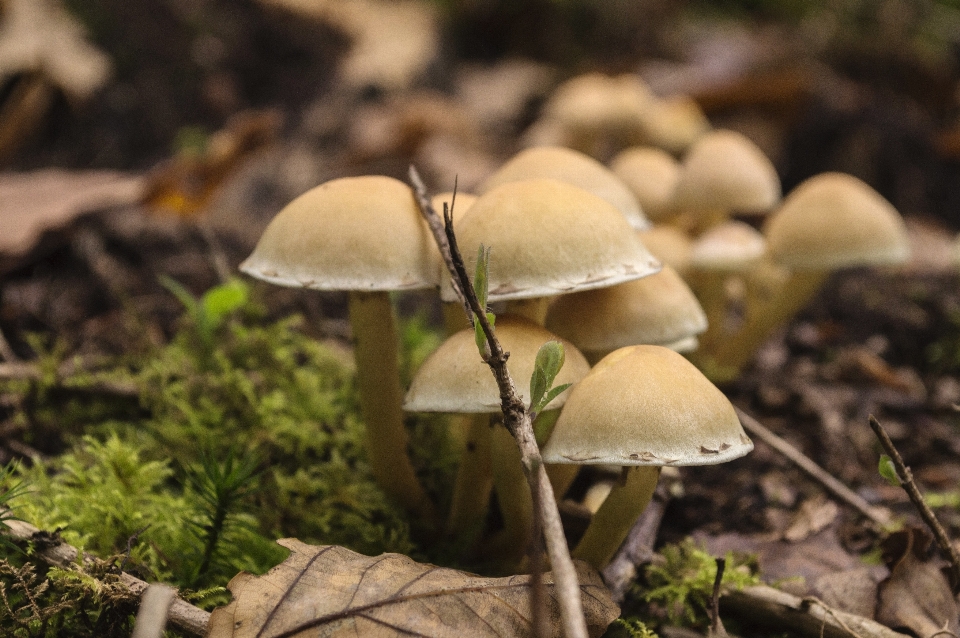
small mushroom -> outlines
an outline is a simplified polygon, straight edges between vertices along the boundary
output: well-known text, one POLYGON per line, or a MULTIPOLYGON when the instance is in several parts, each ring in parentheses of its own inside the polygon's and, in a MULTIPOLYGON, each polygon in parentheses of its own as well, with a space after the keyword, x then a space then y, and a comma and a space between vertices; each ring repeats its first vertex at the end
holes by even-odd
POLYGON ((431 288, 438 284, 438 271, 434 245, 410 188, 396 179, 377 175, 335 179, 314 188, 293 200, 269 223, 252 254, 239 266, 242 272, 277 285, 325 290, 349 291, 349 313, 353 333, 361 413, 367 428, 366 448, 372 472, 383 490, 411 512, 430 520, 434 511, 407 455, 407 432, 404 428, 398 358, 399 342, 389 291, 431 288))
POLYGON ((610 464, 625 467, 625 481, 614 489, 597 512, 573 553, 573 557, 585 560, 600 569, 607 564, 652 496, 662 466, 709 465, 736 459, 751 451, 754 446, 742 429, 733 407, 723 394, 680 354, 661 346, 639 345, 616 350, 603 359, 574 387, 543 453, 544 462, 551 463, 610 464))

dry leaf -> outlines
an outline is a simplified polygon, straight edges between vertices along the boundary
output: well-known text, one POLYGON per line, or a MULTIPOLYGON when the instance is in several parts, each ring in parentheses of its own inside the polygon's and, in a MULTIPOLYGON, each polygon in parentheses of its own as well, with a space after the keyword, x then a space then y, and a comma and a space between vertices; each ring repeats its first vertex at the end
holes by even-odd
POLYGON ((928 558, 928 550, 933 539, 921 528, 908 528, 890 535, 883 543, 884 558, 891 570, 890 577, 879 585, 877 620, 893 628, 907 628, 919 636, 928 636, 945 629, 955 634, 960 633, 960 614, 946 577, 941 570, 938 560, 928 558))
MULTIPOLYGON (((278 541, 293 552, 286 561, 259 578, 242 572, 229 583, 233 602, 212 612, 208 635, 212 638, 361 635, 367 637, 418 636, 463 638, 467 636, 532 636, 529 576, 486 578, 459 571, 417 563, 403 555, 390 553, 371 558, 337 546, 312 546, 291 538, 278 541)), ((619 614, 597 572, 585 564, 577 562, 583 605, 591 635, 598 637, 619 614)), ((556 635, 560 635, 559 608, 552 595, 552 578, 546 573, 542 579, 547 590, 546 626, 555 628, 556 635)))
POLYGON ((48 169, 27 173, 0 173, 0 255, 17 257, 29 251, 44 231, 62 227, 80 215, 103 208, 136 203, 141 195, 143 184, 142 178, 110 171, 69 172, 57 169, 48 169))

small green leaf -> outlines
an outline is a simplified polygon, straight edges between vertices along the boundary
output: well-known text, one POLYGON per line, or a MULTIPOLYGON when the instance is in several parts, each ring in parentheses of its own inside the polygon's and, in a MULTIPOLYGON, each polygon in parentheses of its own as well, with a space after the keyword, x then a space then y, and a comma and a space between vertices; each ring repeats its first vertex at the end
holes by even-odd
POLYGON ((881 476, 887 480, 892 486, 900 486, 901 484, 896 468, 891 458, 888 455, 884 454, 880 456, 878 467, 878 470, 881 476))
POLYGON ((550 402, 572 385, 570 382, 566 384, 562 384, 554 387, 547 392, 533 411, 538 413, 544 409, 550 402))
POLYGON ((473 286, 480 305, 485 311, 487 307, 488 293, 489 257, 490 251, 481 244, 478 249, 474 282, 473 286))
MULTIPOLYGON (((475 321, 474 324, 476 345, 481 354, 486 356, 489 351, 486 336, 479 321, 475 321)), ((487 320, 492 328, 495 324, 495 317, 494 313, 487 312, 486 315, 487 320)))
POLYGON ((195 297, 181 283, 166 275, 159 275, 159 282, 178 299, 183 305, 191 317, 197 322, 201 311, 200 305, 195 297))
POLYGON ((540 347, 536 357, 534 370, 530 382, 530 390, 531 410, 536 412, 557 395, 555 394, 545 401, 545 396, 563 365, 565 357, 563 346, 559 341, 551 340, 540 347))
POLYGON ((237 279, 233 279, 207 291, 203 296, 201 301, 205 314, 213 325, 217 325, 224 317, 247 303, 249 295, 247 285, 237 279))

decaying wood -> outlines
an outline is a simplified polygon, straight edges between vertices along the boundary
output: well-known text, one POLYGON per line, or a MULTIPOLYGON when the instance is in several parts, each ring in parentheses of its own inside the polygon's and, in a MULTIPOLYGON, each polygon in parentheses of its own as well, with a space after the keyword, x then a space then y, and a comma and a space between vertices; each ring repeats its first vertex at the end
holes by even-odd
POLYGON ((409 175, 418 204, 432 231, 453 280, 459 283, 458 295, 481 326, 486 337, 490 352, 486 359, 496 379, 500 393, 505 425, 514 437, 520 449, 522 462, 532 491, 537 490, 543 534, 558 592, 564 633, 569 638, 586 638, 587 632, 576 571, 570 556, 555 497, 536 442, 530 415, 518 393, 506 365, 508 353, 504 352, 471 285, 464 263, 458 249, 449 214, 445 212, 445 226, 439 225, 439 216, 431 205, 425 186, 415 168, 411 165, 409 175))
MULTIPOLYGON (((196 607, 179 598, 175 598, 169 608, 168 619, 174 626, 188 633, 199 636, 205 635, 211 614, 196 607)), ((39 556, 47 563, 58 566, 65 566, 76 562, 80 553, 77 549, 67 543, 60 543, 37 552, 39 556)), ((11 520, 5 522, 9 529, 8 533, 15 538, 25 540, 33 539, 41 530, 23 521, 11 520)), ((141 596, 149 584, 123 571, 119 579, 136 595, 141 596)), ((82 558, 85 562, 94 560, 92 556, 84 554, 82 558)))
POLYGON ((834 609, 813 598, 800 598, 767 586, 759 585, 732 592, 722 597, 721 602, 722 611, 729 616, 738 616, 753 624, 759 624, 775 629, 790 629, 794 634, 816 638, 909 638, 871 619, 834 609))

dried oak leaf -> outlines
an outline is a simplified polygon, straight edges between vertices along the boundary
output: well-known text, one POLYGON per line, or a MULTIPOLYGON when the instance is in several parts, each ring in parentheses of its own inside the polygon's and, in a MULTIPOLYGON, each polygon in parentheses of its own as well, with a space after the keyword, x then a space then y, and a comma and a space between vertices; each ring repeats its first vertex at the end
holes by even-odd
POLYGON ((924 530, 913 526, 891 534, 882 544, 884 559, 891 571, 889 578, 880 584, 876 619, 894 629, 907 628, 919 636, 930 636, 944 629, 956 635, 960 630, 960 611, 938 560, 929 558, 928 553, 932 540, 924 530))
MULTIPOLYGON (((368 557, 337 546, 312 546, 295 539, 277 541, 292 552, 286 561, 259 578, 241 571, 228 585, 233 595, 233 602, 212 612, 208 634, 212 638, 361 635, 367 637, 418 636, 462 638, 466 636, 526 636, 533 635, 529 575, 487 578, 455 570, 417 563, 405 555, 391 554, 368 557)), ((598 637, 619 614, 619 608, 613 603, 597 572, 582 562, 577 564, 585 614, 591 635, 598 637)), ((547 591, 544 622, 560 635, 559 606, 552 594, 553 582, 549 573, 542 578, 547 591)))

